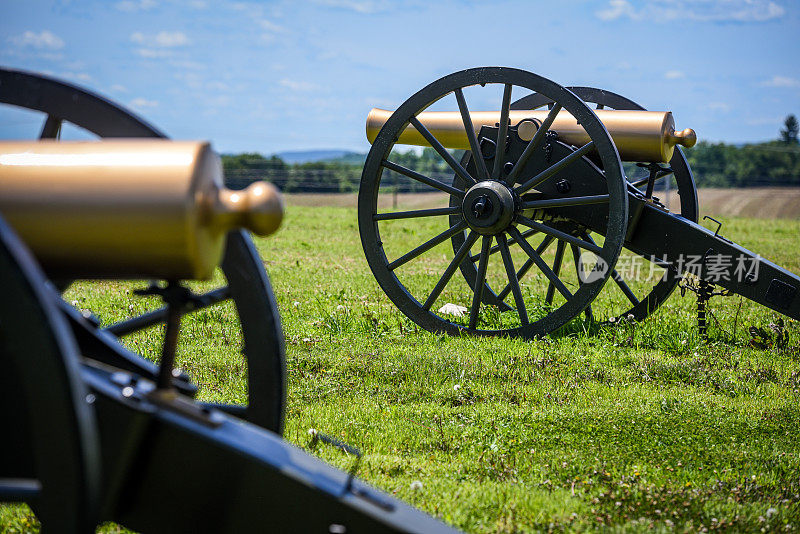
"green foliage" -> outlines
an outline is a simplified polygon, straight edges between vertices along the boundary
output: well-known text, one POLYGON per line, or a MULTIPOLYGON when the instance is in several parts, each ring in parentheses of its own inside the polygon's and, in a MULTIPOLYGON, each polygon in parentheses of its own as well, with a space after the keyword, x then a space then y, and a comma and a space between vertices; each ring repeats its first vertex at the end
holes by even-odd
POLYGON ((777 141, 739 146, 721 143, 715 144, 700 141, 695 147, 684 151, 699 187, 745 187, 779 185, 784 186, 800 186, 800 146, 788 146, 785 142, 777 141))
POLYGON ((792 113, 785 118, 784 127, 780 132, 780 138, 784 143, 793 144, 798 144, 798 133, 800 129, 797 119, 792 113))
MULTIPOLYGON (((340 193, 354 192, 358 190, 363 166, 363 158, 356 154, 351 154, 335 159, 304 163, 288 164, 275 155, 266 158, 256 152, 236 155, 223 155, 222 159, 226 182, 231 188, 241 188, 256 180, 268 180, 287 193, 309 192, 340 193)), ((432 148, 425 148, 420 152, 413 150, 392 153, 390 158, 393 162, 429 176, 433 176, 448 182, 452 179, 452 173, 447 165, 432 148)), ((431 188, 400 174, 386 170, 383 175, 382 185, 403 192, 430 192, 431 188)), ((461 156, 460 151, 454 151, 454 157, 458 160, 461 156)))
POLYGON ((224 172, 251 169, 267 169, 284 170, 289 167, 282 159, 273 154, 270 158, 266 158, 262 155, 258 153, 243 153, 235 155, 222 155, 221 158, 224 172))

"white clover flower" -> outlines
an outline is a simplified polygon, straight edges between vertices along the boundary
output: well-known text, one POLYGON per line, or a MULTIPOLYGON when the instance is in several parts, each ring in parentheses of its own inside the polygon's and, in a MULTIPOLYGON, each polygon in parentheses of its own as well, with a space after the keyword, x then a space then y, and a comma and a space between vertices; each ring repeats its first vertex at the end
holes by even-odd
POLYGON ((413 481, 410 485, 410 489, 413 491, 418 491, 423 489, 423 485, 422 482, 417 480, 418 481, 413 481))
POLYGON ((296 308, 300 306, 300 302, 296 300, 292 302, 292 306, 296 308))
POLYGON ((460 384, 456 384, 453 386, 453 390, 456 391, 458 391, 461 387, 461 385, 460 384))
POLYGON ((346 307, 345 306, 340 304, 341 305, 337 305, 336 310, 339 311, 345 311, 346 309, 346 307))
POLYGON ((463 317, 467 311, 466 307, 451 303, 447 303, 437 311, 442 314, 451 315, 457 317, 463 317))
POLYGON ((309 428, 307 432, 309 436, 313 438, 317 437, 318 433, 317 429, 313 428, 309 428))

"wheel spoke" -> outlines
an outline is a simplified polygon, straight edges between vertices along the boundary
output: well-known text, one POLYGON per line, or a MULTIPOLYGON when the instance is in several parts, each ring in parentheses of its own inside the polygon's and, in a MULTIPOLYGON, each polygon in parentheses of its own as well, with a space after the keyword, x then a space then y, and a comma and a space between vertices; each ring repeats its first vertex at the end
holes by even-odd
MULTIPOLYGON (((611 276, 631 303, 637 306, 640 302, 633 292, 618 272, 614 268, 610 274, 611 276)), ((584 237, 590 242, 596 244, 595 243, 591 236, 585 233, 584 237)))
MULTIPOLYGON (((558 240, 554 261, 552 269, 555 275, 558 276, 561 268, 566 244, 563 240, 558 240)), ((551 281, 548 285, 548 287, 545 300, 547 304, 552 304, 555 290, 554 286, 551 281)))
POLYGON ((388 169, 396 172, 432 187, 455 196, 463 197, 465 191, 463 191, 444 183, 392 162, 384 159, 381 163, 382 166, 388 169))
POLYGON ((426 217, 434 216, 453 215, 461 213, 461 206, 456 206, 454 207, 449 207, 429 209, 394 212, 382 213, 373 215, 373 219, 376 221, 426 217))
POLYGON ((463 220, 419 246, 387 265, 389 270, 393 270, 413 259, 441 243, 449 239, 453 236, 467 227, 467 223, 463 220))
POLYGON ((442 276, 423 305, 423 308, 428 312, 449 281, 461 262, 467 254, 474 243, 478 240, 479 234, 473 231, 468 236, 456 253, 453 259, 446 269, 442 276))
MULTIPOLYGON (((516 276, 517 280, 521 280, 534 264, 531 259, 527 259, 521 268, 517 271, 516 276)), ((546 235, 536 250, 537 254, 541 255, 552 242, 554 238, 546 235)), ((512 289, 509 283, 498 295, 499 300, 504 300, 512 289)), ((525 232, 521 235, 525 236, 525 232)))
POLYGON ((516 218, 517 222, 524 225, 572 244, 592 252, 602 257, 602 248, 591 242, 588 242, 559 230, 530 219, 519 214, 516 218))
MULTIPOLYGON (((528 229, 521 233, 524 237, 528 237, 534 234, 538 233, 538 230, 528 229)), ((492 247, 489 251, 489 255, 493 255, 500 250, 500 244, 492 247)), ((470 256, 470 260, 474 263, 480 260, 480 255, 474 255, 470 256)), ((512 238, 509 240, 507 240, 507 244, 512 245, 516 243, 516 239, 512 238)))
POLYGON ((505 158, 505 150, 509 118, 509 111, 512 88, 512 84, 505 84, 504 89, 501 108, 501 114, 496 142, 494 162, 492 173, 492 179, 499 179, 503 166, 505 158))
POLYGON ((558 290, 567 300, 573 296, 563 283, 536 251, 521 235, 515 227, 511 226, 509 232, 516 237, 519 244, 534 263, 555 286, 558 290))
MULTIPOLYGON (((125 336, 152 326, 166 322, 168 317, 168 310, 166 306, 129 319, 116 323, 102 329, 104 331, 119 337, 125 336)), ((186 312, 188 313, 208 307, 229 299, 231 295, 228 285, 214 290, 199 296, 199 298, 188 302, 186 312)))
MULTIPOLYGON (((630 186, 631 185, 638 188, 642 185, 649 183, 649 177, 645 177, 634 182, 630 182, 630 186)), ((667 176, 674 174, 674 171, 669 171, 665 172, 656 174, 655 180, 660 180, 667 176)))
POLYGON ((611 271, 611 276, 616 283, 631 303, 635 306, 639 304, 640 302, 633 292, 618 272, 615 269, 611 271))
MULTIPOLYGON (((580 270, 580 251, 578 247, 574 245, 571 245, 571 248, 577 274, 579 287, 583 285, 582 274, 580 270)), ((586 319, 590 321, 594 321, 593 312, 591 304, 586 307, 584 311, 586 315, 586 319)), ((591 241, 591 237, 587 234, 584 234, 586 238, 591 241)))
POLYGON ((546 118, 538 129, 531 140, 526 147, 507 178, 506 182, 513 185, 529 159, 545 137, 547 132, 555 119, 562 107, 559 103, 551 109, 546 118))
POLYGON ((522 326, 528 325, 529 321, 520 286, 508 245, 506 237, 504 233, 500 233, 497 238, 506 272, 509 281, 508 285, 514 297, 516 307, 522 326))
POLYGON ((589 152, 594 147, 594 142, 590 141, 581 147, 538 174, 513 190, 520 195, 537 186, 553 176, 589 152))
POLYGON ((479 310, 486 277, 486 273, 489 259, 488 252, 492 242, 492 236, 487 235, 483 237, 481 249, 481 259, 478 266, 476 283, 475 285, 472 305, 470 310, 469 325, 469 329, 475 329, 477 325, 479 310))
POLYGON ((60 138, 62 123, 62 119, 56 117, 52 115, 48 115, 44 123, 38 139, 56 139, 60 138))
POLYGON ((457 174, 467 183, 473 184, 477 182, 463 167, 460 163, 456 161, 453 157, 447 150, 433 135, 416 117, 412 117, 409 121, 434 149, 457 174))
POLYGON ((469 142, 473 160, 480 179, 485 180, 489 178, 488 170, 477 140, 472 120, 461 88, 457 88, 454 92, 457 100, 462 119, 469 142))
POLYGON ((609 202, 609 194, 596 195, 577 197, 570 197, 558 199, 552 199, 528 201, 522 203, 522 209, 535 209, 544 208, 565 207, 585 205, 604 203, 609 202))

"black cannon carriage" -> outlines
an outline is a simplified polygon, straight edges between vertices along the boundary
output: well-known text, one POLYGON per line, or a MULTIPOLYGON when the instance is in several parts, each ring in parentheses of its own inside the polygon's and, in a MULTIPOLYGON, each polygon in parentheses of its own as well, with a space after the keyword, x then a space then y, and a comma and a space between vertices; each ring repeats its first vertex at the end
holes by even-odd
POLYGON ((697 279, 690 287, 698 292, 698 324, 705 335, 705 305, 717 285, 795 319, 800 318, 800 277, 698 224, 698 199, 692 172, 679 146, 693 146, 697 137, 691 129, 676 131, 669 112, 649 112, 633 101, 609 91, 588 87, 563 87, 536 74, 511 68, 489 67, 461 71, 437 80, 413 95, 394 112, 374 109, 367 118, 367 136, 372 144, 361 179, 358 204, 361 241, 369 266, 382 289, 403 313, 424 329, 439 332, 534 337, 553 333, 579 315, 613 322, 619 318, 641 321, 661 306, 688 272, 697 279), (447 194, 442 207, 390 212, 382 208, 397 176, 447 194), (448 166, 452 177, 446 181, 392 162, 392 151, 405 145, 431 146, 448 166), (636 288, 616 266, 622 252, 645 259, 661 271, 660 278, 636 288), (409 265, 422 264, 433 254, 445 254, 447 266, 431 274, 427 284, 406 273, 409 265), (411 243, 393 227, 406 220, 432 221, 427 239, 411 243), (670 211, 654 196, 655 184, 674 179, 680 203, 670 211), (620 309, 603 309, 601 295, 613 291, 622 296, 620 309), (648 173, 645 177, 627 177, 622 161, 635 162, 648 173), (481 104, 494 107, 493 111, 470 110, 466 95, 481 104), (552 264, 542 259, 546 249, 556 248, 552 264), (465 151, 458 159, 451 149, 465 151), (458 271, 466 284, 458 284, 458 271))
MULTIPOLYGON (((334 468, 282 439, 286 388, 284 340, 275 299, 266 272, 245 227, 264 235, 276 230, 283 213, 279 193, 261 183, 236 193, 222 187, 220 162, 206 143, 174 142, 136 116, 101 97, 60 81, 19 71, 0 69, 0 102, 42 112, 47 116, 38 141, 2 143, 0 150, 0 278, 4 295, 0 305, 0 411, 6 432, 0 448, 0 502, 28 502, 48 532, 93 532, 99 523, 112 520, 142 532, 453 532, 452 528, 334 468), (197 386, 173 365, 183 315, 232 302, 238 315, 248 372, 247 405, 212 404, 196 401, 197 386), (61 292, 77 279, 151 279, 140 294, 161 299, 164 306, 107 326, 64 300, 61 292), (165 329, 159 365, 124 347, 122 338, 158 324, 165 329), (80 127, 105 140, 79 143, 57 142, 64 121, 80 127), (202 293, 191 292, 183 281, 208 277, 219 264, 225 285, 202 293)), ((357 450, 322 434, 314 437, 358 456, 357 450)))

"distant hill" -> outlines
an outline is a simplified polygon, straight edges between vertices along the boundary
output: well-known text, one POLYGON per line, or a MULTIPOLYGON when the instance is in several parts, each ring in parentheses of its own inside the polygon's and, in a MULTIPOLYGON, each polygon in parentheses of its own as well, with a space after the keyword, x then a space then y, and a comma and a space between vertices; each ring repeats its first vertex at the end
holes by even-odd
POLYGON ((298 164, 325 161, 323 162, 334 161, 346 163, 363 164, 367 154, 363 154, 345 150, 336 150, 333 149, 329 150, 288 151, 275 154, 288 164, 298 164))

